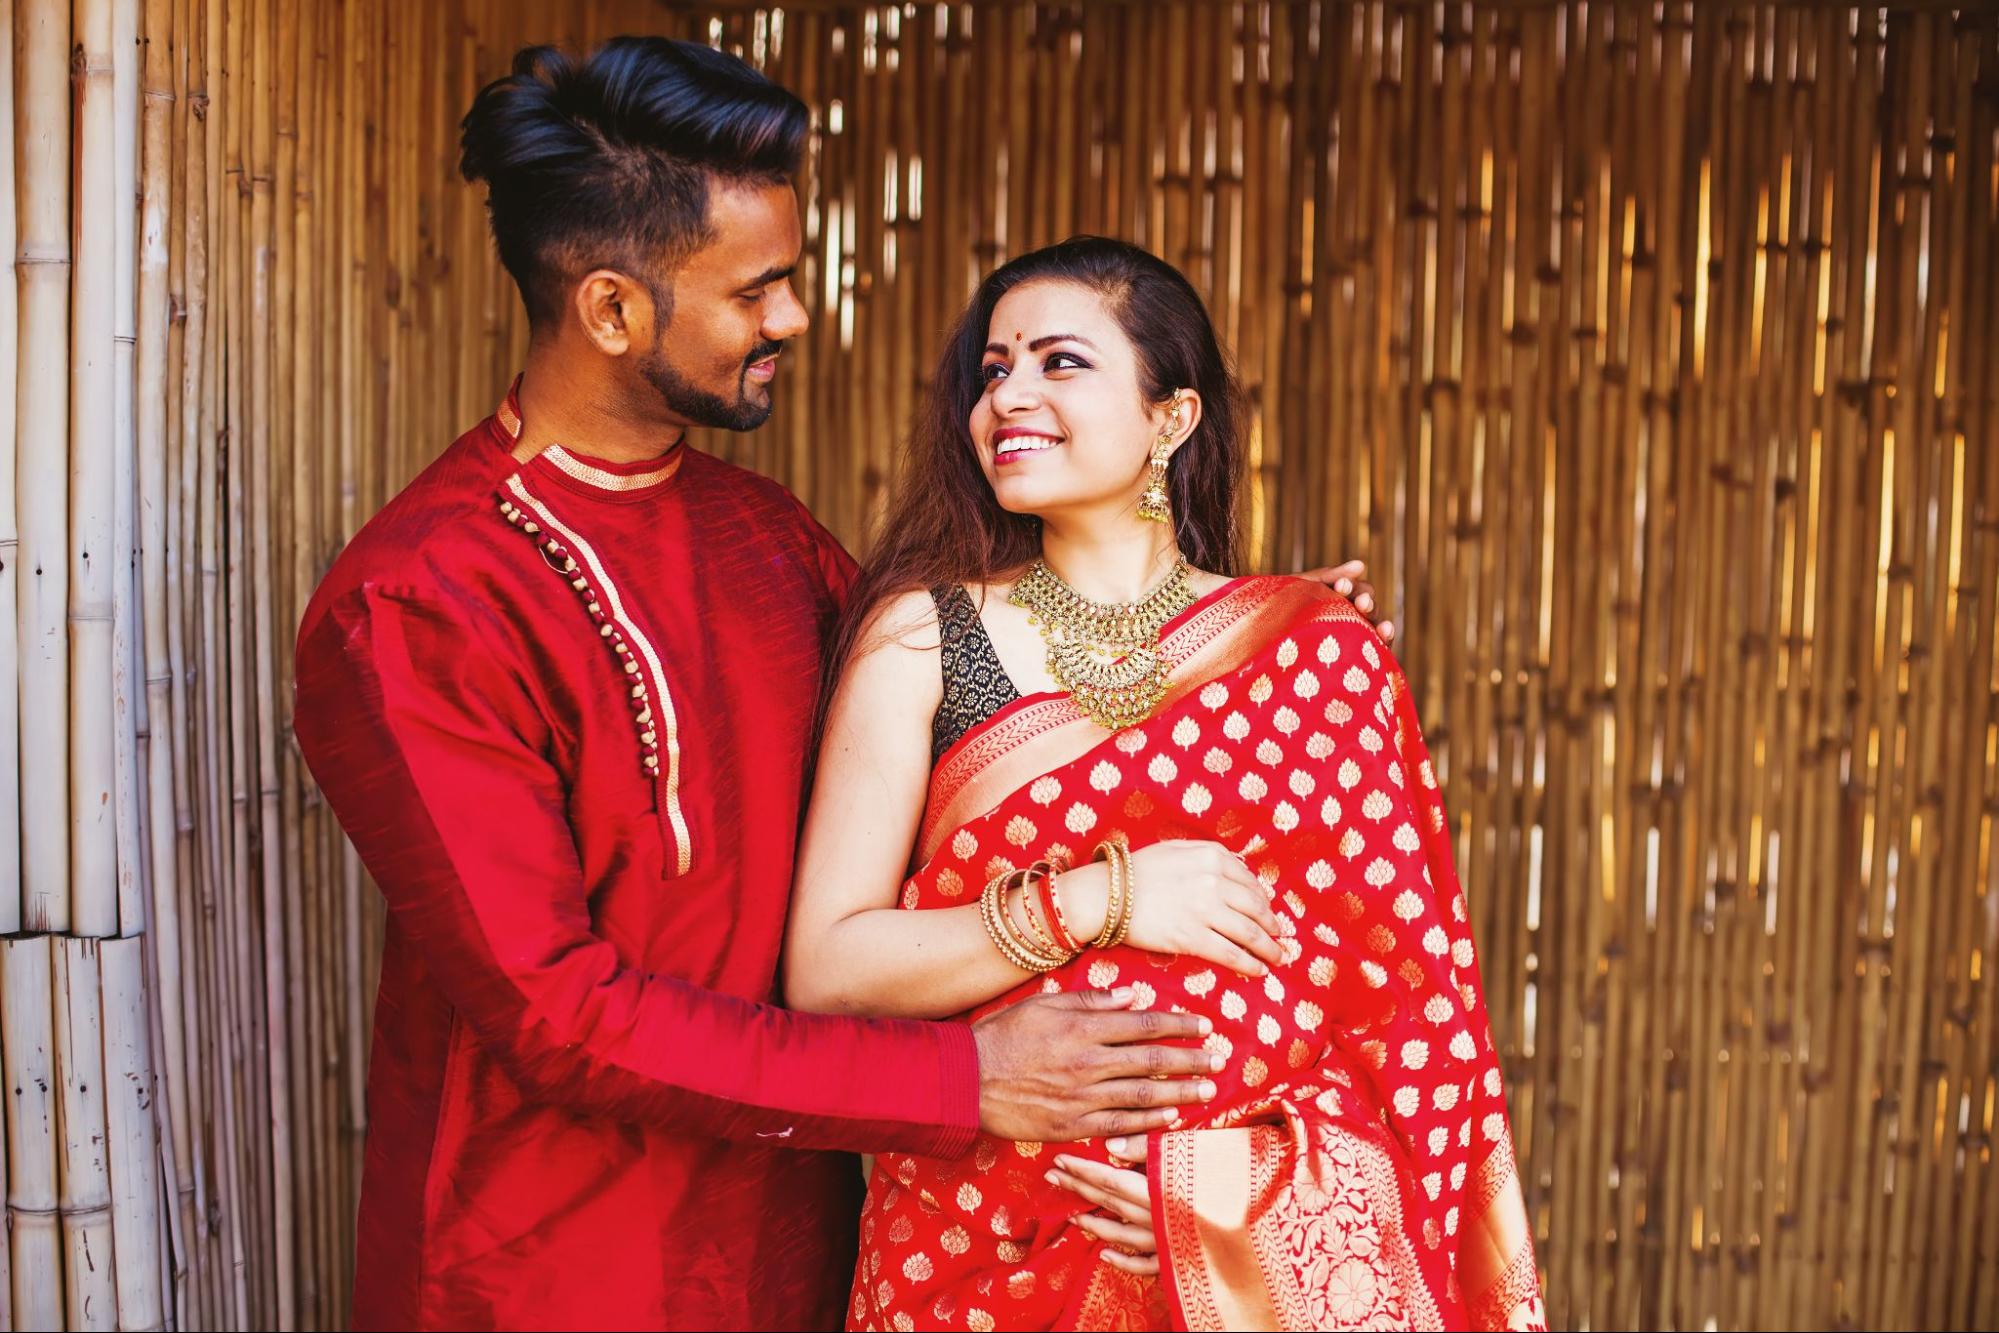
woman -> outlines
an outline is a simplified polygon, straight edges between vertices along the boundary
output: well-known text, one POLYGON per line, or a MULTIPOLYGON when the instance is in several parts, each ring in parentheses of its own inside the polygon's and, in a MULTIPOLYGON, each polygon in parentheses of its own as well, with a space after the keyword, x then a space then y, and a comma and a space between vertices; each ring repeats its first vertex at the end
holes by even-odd
POLYGON ((1147 1143, 1030 1144, 984 1140, 962 1161, 882 1156, 871 1176, 850 1318, 853 1328, 1509 1327, 1540 1322, 1535 1268, 1448 830, 1404 678, 1360 613, 1304 580, 1237 577, 1236 493, 1243 458, 1233 384, 1199 297, 1173 268, 1125 244, 1083 237, 1013 260, 982 283, 944 353, 928 408, 842 637, 786 946, 789 1000, 799 1007, 924 1017, 982 1013, 1043 990, 1118 986, 1152 1007, 1190 1010, 1210 1019, 1214 1096, 1147 1143), (1120 1166, 1144 1158, 1143 1186, 1120 1166))

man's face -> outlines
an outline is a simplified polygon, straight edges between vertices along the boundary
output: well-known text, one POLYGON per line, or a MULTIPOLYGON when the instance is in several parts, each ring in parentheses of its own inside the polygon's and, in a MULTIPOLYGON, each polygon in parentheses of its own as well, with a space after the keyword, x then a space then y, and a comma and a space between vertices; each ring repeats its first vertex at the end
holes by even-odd
POLYGON ((802 238, 794 192, 788 184, 715 183, 710 190, 707 219, 714 241, 689 256, 673 277, 671 314, 638 368, 662 399, 669 415, 684 425, 747 431, 764 424, 773 409, 771 389, 782 344, 806 330, 809 321, 789 282, 801 252, 802 238))

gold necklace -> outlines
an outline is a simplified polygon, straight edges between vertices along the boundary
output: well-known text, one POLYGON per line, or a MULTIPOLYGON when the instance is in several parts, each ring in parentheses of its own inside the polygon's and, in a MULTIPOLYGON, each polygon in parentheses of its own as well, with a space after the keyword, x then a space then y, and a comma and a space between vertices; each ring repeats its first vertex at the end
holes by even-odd
POLYGON ((1085 598, 1038 559, 1010 591, 1009 603, 1027 610, 1047 646, 1047 667, 1051 676, 1071 695, 1081 712, 1108 730, 1118 730, 1146 720, 1165 693, 1171 665, 1158 644, 1162 628, 1196 600, 1188 586, 1188 565, 1180 558, 1163 581, 1137 601, 1118 604, 1099 603, 1085 598))

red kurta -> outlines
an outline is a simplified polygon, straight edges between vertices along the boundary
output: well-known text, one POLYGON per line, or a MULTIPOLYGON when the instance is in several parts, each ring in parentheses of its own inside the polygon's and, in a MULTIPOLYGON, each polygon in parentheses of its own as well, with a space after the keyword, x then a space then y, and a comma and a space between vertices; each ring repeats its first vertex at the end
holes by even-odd
POLYGON ((772 1009, 823 644, 853 565, 781 486, 684 446, 639 467, 607 465, 555 447, 522 464, 509 453, 519 423, 510 406, 462 437, 353 539, 316 594, 299 633, 295 729, 308 763, 390 905, 369 1078, 369 1132, 358 1232, 355 1327, 826 1328, 839 1323, 852 1264, 860 1182, 852 1157, 797 1149, 893 1149, 944 1156, 968 1151, 977 1123, 976 1053, 964 1026, 849 1020, 772 1009))

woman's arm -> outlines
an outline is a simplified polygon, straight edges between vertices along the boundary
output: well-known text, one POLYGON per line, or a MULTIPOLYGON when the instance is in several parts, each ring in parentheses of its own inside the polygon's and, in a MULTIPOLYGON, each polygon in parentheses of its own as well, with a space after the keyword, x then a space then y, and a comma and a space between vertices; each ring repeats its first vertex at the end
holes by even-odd
MULTIPOLYGON (((939 1018, 963 1012, 1010 990, 1029 975, 1005 960, 987 935, 977 907, 978 884, 969 886, 964 907, 914 912, 896 905, 917 833, 930 775, 930 726, 942 697, 936 607, 921 591, 891 599, 869 619, 830 706, 799 855, 785 954, 785 998, 792 1008, 880 1016, 939 1018)), ((1144 849, 1134 856, 1135 900, 1129 942, 1136 946, 1188 953, 1252 974, 1280 956, 1274 937, 1280 928, 1263 888, 1236 859, 1212 844, 1174 843, 1144 849)), ((1108 870, 1100 864, 1062 873, 1058 887, 1070 930, 1085 941, 1101 932, 1109 896, 1108 870)))
MULTIPOLYGON (((800 848, 785 955, 785 999, 794 1009, 938 1018, 962 1012, 1011 989, 1027 975, 1000 956, 983 927, 974 896, 962 908, 917 912, 900 910, 895 903, 916 838, 930 775, 930 728, 942 696, 937 615, 931 596, 919 590, 889 600, 869 619, 830 706, 800 848)), ((1077 931, 1102 921, 1102 904, 1091 913, 1074 875, 1063 881, 1064 904, 1095 920, 1073 923, 1077 931)))

